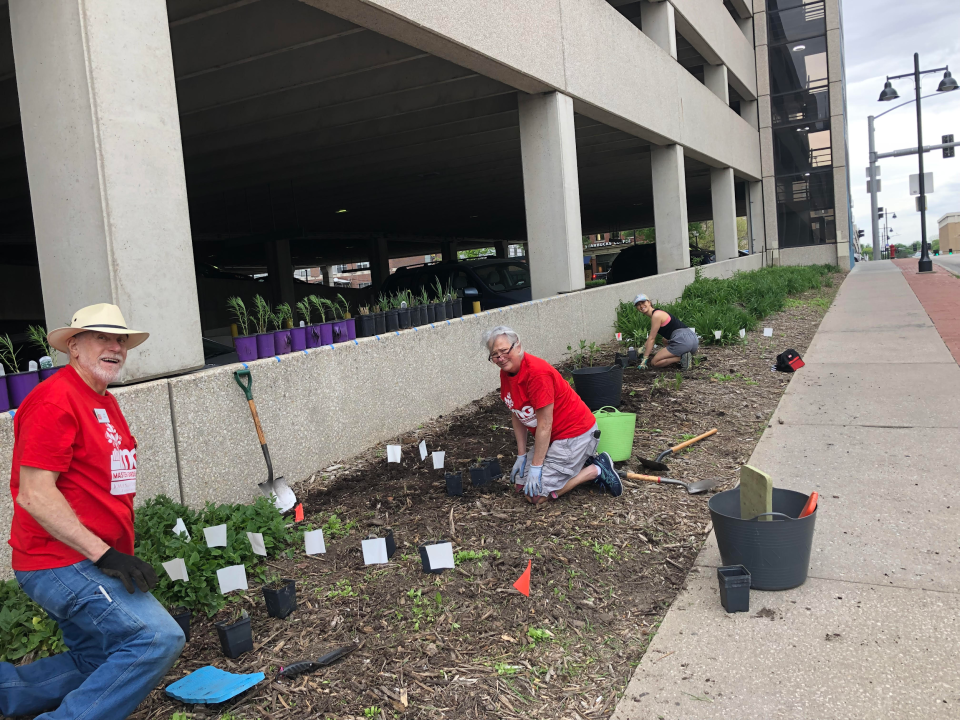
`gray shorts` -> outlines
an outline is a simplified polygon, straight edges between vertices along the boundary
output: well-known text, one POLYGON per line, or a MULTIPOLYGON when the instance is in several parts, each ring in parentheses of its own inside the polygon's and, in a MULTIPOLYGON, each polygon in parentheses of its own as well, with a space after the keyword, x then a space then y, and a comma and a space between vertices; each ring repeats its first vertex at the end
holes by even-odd
MULTIPOLYGON (((546 496, 551 492, 560 490, 566 483, 583 469, 587 459, 595 455, 599 440, 594 434, 599 432, 596 424, 589 431, 579 436, 555 441, 550 444, 543 464, 542 485, 542 496, 546 496)), ((532 446, 527 453, 527 468, 532 467, 534 450, 532 446)), ((526 483, 526 474, 522 479, 526 483)))
POLYGON ((688 352, 693 353, 699 348, 699 340, 694 330, 687 328, 680 328, 674 331, 665 348, 674 356, 679 357, 684 353, 688 352))

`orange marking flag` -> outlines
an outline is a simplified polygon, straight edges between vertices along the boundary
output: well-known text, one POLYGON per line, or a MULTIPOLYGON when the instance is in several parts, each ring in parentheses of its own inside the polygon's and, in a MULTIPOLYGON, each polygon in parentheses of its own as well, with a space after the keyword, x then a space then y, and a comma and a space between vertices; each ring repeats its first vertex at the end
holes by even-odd
POLYGON ((295 522, 299 523, 304 520, 304 511, 301 503, 295 507, 295 522))
POLYGON ((532 560, 529 560, 527 568, 517 581, 513 585, 518 591, 528 597, 530 596, 530 583, 532 560))

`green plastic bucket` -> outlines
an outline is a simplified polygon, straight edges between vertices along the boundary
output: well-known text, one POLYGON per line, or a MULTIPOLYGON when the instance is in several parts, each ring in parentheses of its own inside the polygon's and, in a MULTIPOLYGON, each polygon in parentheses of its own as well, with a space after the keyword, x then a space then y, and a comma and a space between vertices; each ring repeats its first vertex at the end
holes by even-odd
POLYGON ((594 412, 598 427, 601 433, 597 449, 598 453, 607 452, 613 461, 618 462, 628 460, 632 453, 636 422, 636 413, 622 413, 612 406, 605 406, 594 412))

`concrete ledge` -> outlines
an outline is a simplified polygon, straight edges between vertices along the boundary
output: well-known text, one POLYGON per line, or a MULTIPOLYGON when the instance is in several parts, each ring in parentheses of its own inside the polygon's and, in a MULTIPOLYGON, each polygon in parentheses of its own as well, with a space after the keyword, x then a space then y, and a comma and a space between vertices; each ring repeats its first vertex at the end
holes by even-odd
POLYGON ((837 244, 823 244, 800 247, 792 247, 780 248, 780 265, 788 266, 795 265, 837 264, 837 244))

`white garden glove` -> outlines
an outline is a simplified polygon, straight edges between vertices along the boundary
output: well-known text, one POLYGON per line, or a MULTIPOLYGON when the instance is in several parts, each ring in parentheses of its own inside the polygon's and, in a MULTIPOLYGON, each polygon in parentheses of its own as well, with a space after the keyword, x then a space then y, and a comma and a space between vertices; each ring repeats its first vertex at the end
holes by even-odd
POLYGON ((638 369, 643 370, 644 370, 648 369, 648 365, 649 357, 644 357, 638 367, 638 369))
POLYGON ((542 478, 543 466, 537 466, 531 465, 528 474, 528 478, 524 488, 524 494, 531 498, 537 497, 542 494, 542 478))
POLYGON ((510 476, 511 480, 514 484, 521 484, 520 481, 524 473, 527 459, 526 453, 522 455, 519 455, 513 466, 510 476))

